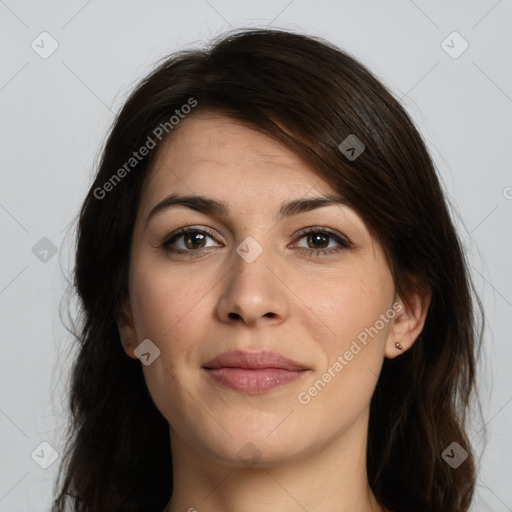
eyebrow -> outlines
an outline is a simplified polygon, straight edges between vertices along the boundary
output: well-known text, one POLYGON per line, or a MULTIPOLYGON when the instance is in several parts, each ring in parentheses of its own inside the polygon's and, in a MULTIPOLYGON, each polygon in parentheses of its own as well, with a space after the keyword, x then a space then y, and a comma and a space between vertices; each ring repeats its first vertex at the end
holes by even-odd
MULTIPOLYGON (((195 195, 187 195, 171 194, 164 199, 152 208, 146 220, 146 226, 150 219, 158 213, 166 209, 176 206, 181 206, 208 215, 225 217, 229 215, 229 208, 225 202, 213 199, 205 196, 195 195)), ((281 219, 323 207, 340 204, 347 205, 347 201, 342 197, 334 195, 327 195, 316 197, 304 197, 295 199, 282 204, 276 218, 281 219)))

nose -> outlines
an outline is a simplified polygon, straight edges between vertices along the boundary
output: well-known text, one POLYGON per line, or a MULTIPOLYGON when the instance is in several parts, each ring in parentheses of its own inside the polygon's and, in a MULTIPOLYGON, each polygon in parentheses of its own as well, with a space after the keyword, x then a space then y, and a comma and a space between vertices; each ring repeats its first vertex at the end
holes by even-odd
POLYGON ((277 268, 278 263, 270 258, 268 250, 264 250, 254 261, 249 262, 234 252, 233 257, 233 265, 222 282, 224 286, 217 305, 217 313, 221 321, 230 323, 241 322, 249 326, 271 323, 276 325, 282 323, 289 313, 289 299, 290 292, 284 283, 277 268))

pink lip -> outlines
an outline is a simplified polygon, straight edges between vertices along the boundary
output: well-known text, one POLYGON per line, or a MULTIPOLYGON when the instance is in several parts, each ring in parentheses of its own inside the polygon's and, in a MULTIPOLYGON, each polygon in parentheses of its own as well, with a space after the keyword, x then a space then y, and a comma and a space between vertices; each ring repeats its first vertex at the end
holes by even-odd
POLYGON ((302 365, 279 354, 267 351, 255 352, 232 351, 221 354, 202 365, 214 382, 230 389, 251 394, 261 393, 294 381, 302 377, 308 369, 302 365))

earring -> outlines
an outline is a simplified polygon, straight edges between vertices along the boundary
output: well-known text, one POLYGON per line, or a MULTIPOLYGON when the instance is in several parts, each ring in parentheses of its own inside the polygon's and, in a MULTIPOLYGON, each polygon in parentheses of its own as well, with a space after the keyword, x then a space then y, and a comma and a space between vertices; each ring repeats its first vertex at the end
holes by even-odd
POLYGON ((403 350, 403 349, 402 345, 398 342, 395 342, 395 346, 397 350, 403 350))

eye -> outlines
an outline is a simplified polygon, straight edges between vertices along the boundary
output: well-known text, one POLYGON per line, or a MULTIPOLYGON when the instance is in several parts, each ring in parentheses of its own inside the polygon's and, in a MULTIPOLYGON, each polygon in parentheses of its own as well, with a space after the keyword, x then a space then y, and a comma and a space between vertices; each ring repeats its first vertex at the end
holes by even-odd
POLYGON ((311 256, 315 256, 333 254, 345 249, 350 248, 352 245, 348 239, 339 233, 328 228, 320 227, 316 227, 314 228, 309 228, 300 234, 299 239, 306 239, 306 243, 309 247, 303 250, 304 253, 311 256), (330 245, 334 242, 334 246, 330 245))
MULTIPOLYGON (((299 240, 304 239, 309 247, 304 248, 304 246, 296 245, 301 251, 309 256, 316 256, 333 254, 345 249, 352 247, 352 243, 345 237, 339 233, 329 228, 321 227, 315 227, 304 230, 299 236, 299 240)), ((161 247, 167 252, 177 254, 190 254, 194 252, 200 253, 204 249, 211 247, 220 246, 217 242, 212 245, 205 245, 208 238, 215 240, 215 233, 211 230, 207 228, 200 229, 194 226, 181 228, 173 233, 161 243, 161 247)))
POLYGON ((161 245, 166 251, 174 253, 198 252, 203 248, 213 247, 205 245, 207 238, 211 238, 214 239, 214 232, 207 228, 200 229, 193 227, 187 227, 185 228, 181 228, 165 239, 161 245))

